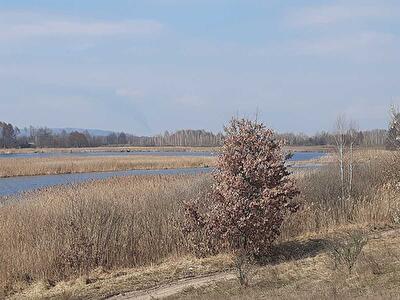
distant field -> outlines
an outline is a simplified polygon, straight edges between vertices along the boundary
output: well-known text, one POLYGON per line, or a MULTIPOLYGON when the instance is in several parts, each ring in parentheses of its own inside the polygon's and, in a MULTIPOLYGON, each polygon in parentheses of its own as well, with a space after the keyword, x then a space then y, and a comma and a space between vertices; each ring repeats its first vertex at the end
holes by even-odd
POLYGON ((112 146, 108 147, 96 147, 74 148, 36 148, 14 149, 0 149, 0 154, 28 153, 66 153, 95 152, 213 152, 218 151, 219 147, 168 147, 145 147, 123 146, 117 146, 113 147, 112 146))
MULTIPOLYGON (((218 152, 220 148, 218 147, 177 147, 173 146, 163 147, 145 147, 123 146, 112 146, 108 147, 98 147, 76 148, 38 148, 16 149, 0 149, 0 154, 28 153, 70 153, 93 152, 218 152)), ((332 152, 335 148, 332 146, 285 146, 285 150, 296 152, 332 152)))
POLYGON ((214 165, 215 158, 211 157, 189 157, 167 156, 145 156, 138 155, 136 156, 117 156, 109 157, 105 156, 93 157, 59 157, 37 158, 18 158, 2 159, 0 163, 0 177, 28 176, 79 173, 92 172, 115 171, 131 170, 136 169, 140 170, 182 168, 190 168, 210 166, 214 165))

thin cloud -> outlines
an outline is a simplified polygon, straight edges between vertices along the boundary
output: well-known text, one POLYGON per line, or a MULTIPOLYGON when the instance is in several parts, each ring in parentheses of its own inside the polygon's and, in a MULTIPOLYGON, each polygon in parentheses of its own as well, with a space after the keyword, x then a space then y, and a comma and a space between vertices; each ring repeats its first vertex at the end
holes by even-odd
POLYGON ((118 88, 117 90, 116 88, 115 94, 118 96, 132 98, 140 98, 144 96, 143 92, 139 90, 128 88, 118 88))
POLYGON ((374 32, 361 32, 361 33, 328 37, 295 43, 294 47, 293 47, 298 54, 315 55, 345 54, 355 54, 370 53, 376 51, 385 52, 393 47, 399 47, 397 37, 393 34, 374 32))
POLYGON ((362 20, 367 21, 377 19, 394 18, 400 16, 400 8, 388 5, 386 5, 382 2, 378 4, 367 3, 365 2, 352 3, 349 1, 347 2, 342 2, 338 4, 319 6, 303 8, 297 11, 293 11, 286 16, 285 20, 287 24, 295 27, 316 26, 336 24, 349 21, 350 22, 358 21, 362 20))
POLYGON ((91 21, 67 19, 60 17, 52 17, 20 12, 3 12, 0 18, 0 38, 12 39, 56 36, 102 36, 125 35, 151 35, 158 34, 163 31, 164 25, 157 21, 144 19, 120 21, 91 21))

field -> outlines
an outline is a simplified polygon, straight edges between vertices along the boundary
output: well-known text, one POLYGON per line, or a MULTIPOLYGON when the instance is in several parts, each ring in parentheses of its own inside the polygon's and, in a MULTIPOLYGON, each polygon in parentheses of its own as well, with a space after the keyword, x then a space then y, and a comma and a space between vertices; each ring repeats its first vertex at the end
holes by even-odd
POLYGON ((214 165, 214 158, 210 157, 189 157, 167 156, 147 156, 134 155, 130 156, 117 156, 109 157, 105 156, 87 157, 68 157, 30 158, 14 158, 0 159, 0 177, 28 176, 39 175, 62 174, 93 172, 114 171, 140 169, 160 169, 183 168, 190 168, 210 166, 214 165))
POLYGON ((123 268, 158 263, 167 257, 186 253, 185 239, 180 229, 182 218, 182 203, 205 188, 207 177, 178 176, 140 176, 90 182, 74 186, 49 188, 41 192, 24 195, 21 203, 15 198, 15 204, 0 207, 0 286, 10 288, 10 284, 22 281, 27 282, 46 279, 57 281, 74 276, 81 276, 101 266, 105 268, 123 268))
MULTIPOLYGON (((146 155, 134 155, 92 156, 63 156, 62 153, 68 153, 67 149, 43 149, 44 153, 60 153, 60 156, 48 157, 10 158, 0 158, 0 178, 22 176, 48 175, 113 171, 162 169, 210 167, 215 165, 215 157, 207 156, 168 156, 146 155)), ((329 163, 333 161, 332 156, 329 155, 323 158, 306 161, 291 162, 291 165, 295 165, 329 163)), ((148 151, 163 151, 170 152, 174 151, 191 152, 206 151, 201 148, 187 148, 183 149, 175 148, 156 148, 148 151)), ((312 148, 287 149, 289 151, 329 151, 326 149, 312 148)), ((92 152, 96 148, 75 149, 76 153, 92 152)), ((7 149, 12 153, 30 153, 23 149, 7 149)), ((108 148, 110 152, 120 152, 122 151, 112 147, 108 148)), ((144 152, 144 148, 137 148, 135 151, 144 152)), ((108 152, 103 148, 100 152, 108 152)))
POLYGON ((0 208, 0 284, 2 293, 20 299, 24 294, 27 298, 56 297, 67 299, 96 299, 131 291, 156 287, 166 283, 174 283, 177 279, 217 273, 222 279, 214 285, 191 289, 189 285, 181 290, 177 289, 173 297, 191 299, 271 298, 278 297, 289 298, 294 294, 306 298, 309 294, 316 298, 325 297, 341 297, 390 295, 397 291, 400 260, 398 250, 397 226, 400 222, 400 192, 396 186, 398 169, 390 153, 380 151, 358 152, 354 176, 353 197, 343 202, 337 200, 340 191, 336 165, 328 164, 323 168, 294 175, 302 193, 298 200, 302 203, 302 210, 291 217, 284 223, 281 236, 269 261, 254 265, 254 277, 249 288, 238 288, 234 273, 234 265, 231 253, 226 252, 200 259, 192 256, 186 235, 182 233, 183 213, 183 203, 208 191, 211 184, 211 175, 191 176, 155 176, 116 178, 63 187, 55 187, 17 197, 8 205, 0 208), (356 263, 355 271, 349 275, 341 267, 334 269, 329 244, 342 239, 348 239, 358 232, 369 241, 356 263), (375 289, 381 282, 384 288, 375 289))
MULTIPOLYGON (((38 148, 10 149, 0 149, 0 154, 32 153, 76 153, 99 152, 218 152, 220 148, 218 147, 186 147, 170 146, 154 147, 124 146, 107 146, 105 147, 94 147, 72 148, 38 148)), ((331 146, 286 146, 285 149, 289 151, 312 152, 318 151, 325 152, 332 152, 334 148, 331 146)))
POLYGON ((8 149, 0 149, 0 154, 30 153, 75 153, 98 152, 213 152, 218 151, 219 147, 186 147, 170 146, 154 147, 124 146, 106 146, 104 147, 93 147, 71 148, 38 148, 8 149))

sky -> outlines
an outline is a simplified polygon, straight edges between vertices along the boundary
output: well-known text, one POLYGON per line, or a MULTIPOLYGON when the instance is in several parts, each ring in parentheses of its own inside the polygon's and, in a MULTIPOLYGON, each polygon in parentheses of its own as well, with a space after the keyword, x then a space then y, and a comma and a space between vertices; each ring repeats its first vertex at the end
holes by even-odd
POLYGON ((305 0, 98 0, 0 0, 0 119, 22 127, 29 125, 55 127, 99 128, 138 134, 153 134, 187 128, 221 131, 225 123, 233 116, 256 117, 277 131, 314 133, 321 130, 331 130, 337 116, 343 114, 357 122, 362 129, 387 128, 390 104, 400 104, 400 0, 347 0, 343 1, 305 0))

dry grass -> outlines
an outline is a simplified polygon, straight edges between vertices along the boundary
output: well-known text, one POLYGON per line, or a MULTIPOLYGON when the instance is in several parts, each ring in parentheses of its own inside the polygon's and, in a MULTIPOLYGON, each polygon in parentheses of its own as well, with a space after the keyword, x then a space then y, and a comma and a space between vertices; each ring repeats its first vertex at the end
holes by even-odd
POLYGON ((328 163, 321 169, 310 171, 306 171, 301 174, 296 174, 301 193, 298 200, 302 206, 301 211, 289 218, 283 226, 282 240, 310 233, 322 233, 352 224, 374 227, 390 224, 400 224, 400 187, 397 182, 396 176, 400 171, 400 164, 391 165, 390 174, 388 170, 388 160, 391 156, 390 152, 377 150, 357 152, 355 156, 356 163, 354 167, 353 189, 351 196, 342 200, 341 195, 339 172, 333 156, 326 157, 328 163))
MULTIPOLYGON (((73 148, 36 148, 14 149, 0 149, 0 154, 28 153, 76 153, 99 152, 218 152, 221 147, 181 147, 175 146, 153 147, 124 146, 123 146, 110 146, 106 147, 95 147, 73 148)), ((285 150, 295 152, 333 152, 335 147, 331 146, 285 146, 285 150)))
POLYGON ((189 168, 209 166, 213 166, 215 158, 211 157, 186 157, 164 156, 138 156, 116 156, 110 157, 106 156, 98 157, 60 157, 38 158, 20 158, 0 159, 0 177, 26 176, 39 175, 62 174, 91 172, 114 171, 138 169, 159 169, 182 168, 189 168))
POLYGON ((311 299, 397 299, 400 292, 400 242, 399 231, 394 231, 392 235, 378 234, 372 236, 357 260, 353 274, 348 274, 340 269, 336 268, 328 250, 323 246, 331 240, 332 236, 319 236, 319 239, 295 240, 287 249, 282 251, 280 261, 270 265, 258 267, 249 287, 244 288, 237 284, 236 280, 221 282, 202 288, 191 288, 184 292, 169 299, 311 299), (300 254, 292 257, 290 251, 295 251, 300 254), (286 250, 290 250, 288 254, 286 250))
POLYGON ((202 276, 215 273, 231 268, 232 264, 232 257, 228 255, 220 255, 212 257, 199 259, 189 256, 171 258, 160 264, 152 266, 126 269, 120 269, 112 271, 102 268, 98 268, 83 276, 67 281, 63 281, 56 284, 45 280, 38 281, 31 285, 26 285, 22 292, 10 297, 10 299, 104 299, 108 297, 122 293, 152 288, 161 285, 166 285, 182 278, 198 276, 202 276))
MULTIPOLYGON (((183 292, 167 299, 323 299, 384 298, 395 299, 400 291, 400 244, 399 229, 388 231, 377 231, 364 236, 368 237, 368 242, 357 259, 355 264, 353 273, 348 274, 341 265, 335 267, 335 262, 329 252, 329 244, 335 241, 344 239, 348 236, 343 232, 312 236, 307 238, 300 238, 278 245, 271 254, 268 264, 259 264, 254 267, 249 287, 244 288, 239 286, 237 280, 221 281, 202 288, 189 287, 183 292)), ((131 291, 143 290, 175 282, 179 279, 229 270, 233 268, 233 257, 229 255, 220 255, 212 257, 198 259, 188 256, 170 259, 156 266, 108 271, 102 268, 97 269, 84 276, 57 284, 47 281, 39 281, 29 286, 21 293, 15 295, 10 299, 103 299, 110 296, 131 291)))
POLYGON ((11 205, 0 207, 0 279, 0 286, 5 291, 12 291, 18 282, 32 282, 40 280, 57 281, 71 277, 79 277, 101 266, 107 269, 138 266, 158 263, 167 257, 187 254, 186 240, 181 230, 181 223, 183 219, 182 202, 207 189, 209 182, 207 174, 199 177, 187 176, 148 176, 117 178, 101 181, 95 181, 73 186, 49 188, 40 192, 23 195, 23 201, 11 205))
MULTIPOLYGON (((197 176, 156 176, 117 178, 109 180, 91 182, 69 187, 56 187, 22 196, 22 202, 0 208, 0 285, 5 293, 17 291, 31 283, 41 282, 40 293, 45 294, 54 291, 49 286, 63 280, 71 280, 60 285, 64 287, 78 278, 90 278, 95 270, 102 267, 107 274, 116 274, 112 270, 152 265, 188 254, 187 240, 180 230, 183 221, 182 202, 208 190, 210 183, 210 175, 197 176)), ((371 258, 368 267, 376 271, 363 270, 361 265, 356 268, 362 277, 350 277, 336 276, 327 263, 327 255, 315 240, 327 237, 329 233, 356 228, 371 230, 400 223, 400 191, 394 180, 393 174, 398 173, 393 165, 388 175, 387 161, 382 152, 368 152, 361 155, 355 170, 353 195, 344 202, 338 200, 340 193, 337 170, 335 164, 329 164, 319 170, 296 175, 302 194, 299 199, 304 208, 285 222, 278 248, 282 250, 289 244, 292 255, 289 261, 284 261, 273 267, 262 268, 252 287, 246 291, 233 286, 237 283, 222 283, 211 288, 190 292, 187 297, 212 298, 266 298, 299 296, 305 298, 310 295, 315 298, 330 297, 334 294, 356 296, 357 287, 362 287, 362 295, 369 295, 368 283, 376 289, 379 283, 387 280, 387 292, 398 289, 398 264, 394 262, 392 272, 390 258, 400 256, 396 251, 387 256, 380 238, 369 243, 366 249, 371 258), (321 293, 314 288, 320 285, 324 287, 321 293), (379 275, 381 267, 385 270, 383 276, 379 275), (309 253, 311 257, 303 256, 302 252, 309 253)), ((162 282, 150 277, 135 277, 129 282, 132 289, 162 282)), ((101 274, 109 279, 93 284, 101 291, 117 291, 118 285, 106 287, 113 279, 101 274)), ((82 295, 86 289, 91 289, 85 282, 72 287, 66 295, 82 295)), ((398 239, 393 239, 392 243, 385 239, 393 248, 393 252, 398 239)), ((123 285, 122 279, 120 289, 129 290, 129 284, 123 285)), ((147 274, 147 269, 140 269, 139 274, 147 274)), ((35 283, 30 289, 39 289, 35 283)), ((177 277, 185 273, 184 269, 177 277)))
POLYGON ((155 147, 147 147, 125 146, 110 146, 106 147, 95 147, 73 148, 35 148, 13 149, 0 149, 0 154, 28 153, 76 153, 99 152, 214 152, 218 151, 219 147, 179 147, 175 146, 155 147))

